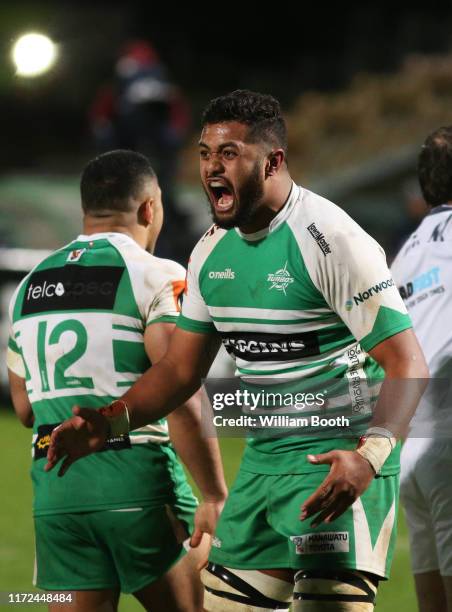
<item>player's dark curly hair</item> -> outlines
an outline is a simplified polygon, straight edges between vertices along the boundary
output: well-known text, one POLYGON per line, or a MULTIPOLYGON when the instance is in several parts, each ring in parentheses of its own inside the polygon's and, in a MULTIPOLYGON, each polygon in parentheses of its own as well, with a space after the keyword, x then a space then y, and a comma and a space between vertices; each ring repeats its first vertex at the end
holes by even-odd
POLYGON ((452 202, 452 126, 448 126, 439 128, 429 135, 421 149, 418 160, 418 174, 420 186, 425 200, 430 206, 435 206, 449 202, 452 202))
POLYGON ((89 162, 83 170, 80 185, 82 207, 84 211, 94 215, 101 215, 104 211, 127 212, 131 210, 131 200, 141 198, 144 182, 149 179, 154 180, 156 176, 149 160, 142 154, 128 150, 115 150, 100 155, 89 162))
POLYGON ((205 109, 202 118, 202 125, 234 121, 246 124, 250 127, 247 137, 247 142, 258 142, 262 141, 282 149, 287 153, 287 133, 279 102, 273 96, 245 90, 237 90, 223 96, 211 100, 205 109))

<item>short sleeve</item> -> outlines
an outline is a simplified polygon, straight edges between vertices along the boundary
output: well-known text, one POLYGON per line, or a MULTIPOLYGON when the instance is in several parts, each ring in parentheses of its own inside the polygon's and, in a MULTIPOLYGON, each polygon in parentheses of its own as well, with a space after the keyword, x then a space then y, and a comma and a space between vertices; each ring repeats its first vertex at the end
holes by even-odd
POLYGON ((26 379, 26 372, 24 363, 21 351, 11 334, 9 338, 7 350, 6 360, 7 368, 15 374, 20 377, 26 379))
POLYGON ((177 326, 187 331, 201 333, 211 333, 215 331, 215 327, 209 314, 207 306, 201 294, 195 262, 192 259, 189 263, 183 300, 182 309, 182 313, 177 322, 177 326))
POLYGON ((332 309, 338 314, 365 351, 369 351, 380 342, 412 326, 410 318, 387 265, 384 251, 376 241, 367 234, 354 222, 350 222, 345 232, 341 229, 331 234, 330 253, 325 254, 317 248, 316 263, 311 272, 311 277, 332 309))
POLYGON ((181 298, 185 285, 185 269, 174 262, 170 262, 173 266, 169 267, 169 262, 165 262, 166 265, 162 279, 161 285, 150 305, 146 317, 146 326, 155 323, 165 322, 174 323, 177 321, 181 310, 181 298))
POLYGON ((10 302, 9 309, 10 330, 6 355, 6 362, 7 368, 21 378, 26 378, 26 370, 22 355, 22 351, 16 341, 14 333, 12 320, 15 303, 18 295, 19 289, 21 285, 20 285, 15 291, 10 302))

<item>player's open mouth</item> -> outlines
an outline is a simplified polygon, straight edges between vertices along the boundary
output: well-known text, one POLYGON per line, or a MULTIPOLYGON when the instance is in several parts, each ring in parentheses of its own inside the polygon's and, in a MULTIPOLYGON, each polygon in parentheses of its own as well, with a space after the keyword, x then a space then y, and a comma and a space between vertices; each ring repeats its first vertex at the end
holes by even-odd
POLYGON ((226 184, 221 181, 212 181, 208 183, 215 209, 222 212, 225 212, 231 209, 234 205, 234 197, 232 191, 226 184))

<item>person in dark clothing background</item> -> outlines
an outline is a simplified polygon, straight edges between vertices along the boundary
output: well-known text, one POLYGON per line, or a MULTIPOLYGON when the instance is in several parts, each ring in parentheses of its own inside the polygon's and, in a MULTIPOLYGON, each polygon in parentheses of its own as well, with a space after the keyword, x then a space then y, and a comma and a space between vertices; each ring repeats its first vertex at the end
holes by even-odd
POLYGON ((186 223, 185 215, 179 210, 175 186, 179 153, 190 124, 190 108, 179 88, 171 82, 167 69, 150 43, 143 40, 135 40, 124 43, 114 69, 114 78, 109 84, 101 86, 97 91, 89 112, 90 125, 98 153, 117 148, 137 151, 149 158, 159 177, 165 204, 165 227, 159 243, 159 255, 185 262, 192 240, 185 247, 184 238, 189 233, 179 231, 186 223), (178 241, 173 239, 177 227, 178 241))

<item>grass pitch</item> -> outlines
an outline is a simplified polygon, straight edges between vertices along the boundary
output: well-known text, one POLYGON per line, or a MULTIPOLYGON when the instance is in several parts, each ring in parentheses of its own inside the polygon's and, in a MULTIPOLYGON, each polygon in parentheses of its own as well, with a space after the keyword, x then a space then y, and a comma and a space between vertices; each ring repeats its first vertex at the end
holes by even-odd
MULTIPOLYGON (((32 581, 34 561, 34 542, 31 512, 31 482, 29 476, 31 431, 23 428, 14 416, 11 410, 0 410, 0 428, 2 441, 0 445, 1 484, 0 525, 0 591, 12 591, 29 592, 32 588, 32 581)), ((416 604, 413 582, 409 566, 409 553, 407 533, 402 513, 399 518, 399 533, 391 580, 381 585, 377 601, 377 612, 392 612, 397 609, 416 610, 416 604)), ((235 439, 222 440, 223 459, 228 483, 232 483, 240 461, 242 441, 235 439)), ((122 596, 119 608, 120 612, 137 612, 143 609, 131 596, 122 596)), ((30 609, 30 606, 14 605, 15 609, 30 609)), ((45 610, 46 606, 36 605, 33 610, 45 610)))

